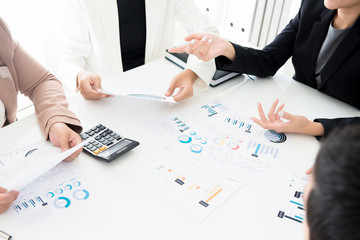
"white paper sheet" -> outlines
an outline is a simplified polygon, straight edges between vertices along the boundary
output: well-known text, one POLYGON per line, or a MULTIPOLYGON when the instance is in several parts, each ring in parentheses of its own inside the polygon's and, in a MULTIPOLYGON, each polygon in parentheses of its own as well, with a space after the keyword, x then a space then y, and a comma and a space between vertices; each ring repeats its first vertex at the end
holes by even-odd
POLYGON ((278 185, 274 190, 265 192, 263 199, 266 199, 266 204, 264 204, 262 208, 258 209, 262 212, 258 213, 263 217, 266 216, 270 221, 274 221, 287 227, 302 228, 302 224, 305 219, 305 206, 303 196, 304 189, 309 179, 309 176, 303 173, 295 173, 288 170, 284 169, 281 175, 281 180, 278 185))
POLYGON ((60 148, 54 146, 49 142, 45 141, 41 141, 28 146, 24 147, 8 153, 2 154, 0 157, 0 179, 1 187, 11 190, 18 190, 24 187, 32 181, 40 176, 52 168, 75 152, 83 146, 84 142, 72 148, 65 152, 61 152, 60 148))
POLYGON ((156 162, 151 167, 140 172, 134 176, 136 180, 166 200, 170 201, 173 205, 198 221, 202 221, 212 212, 239 189, 244 185, 234 179, 228 178, 218 171, 216 172, 205 168, 201 169, 197 167, 187 166, 183 164, 178 164, 182 161, 170 162, 172 161, 156 162))
POLYGON ((159 101, 164 102, 175 103, 174 97, 167 97, 164 95, 167 89, 163 89, 159 86, 140 84, 136 84, 125 83, 125 81, 121 81, 117 79, 106 79, 102 84, 102 91, 99 92, 111 95, 116 95, 121 96, 132 97, 147 100, 159 101))

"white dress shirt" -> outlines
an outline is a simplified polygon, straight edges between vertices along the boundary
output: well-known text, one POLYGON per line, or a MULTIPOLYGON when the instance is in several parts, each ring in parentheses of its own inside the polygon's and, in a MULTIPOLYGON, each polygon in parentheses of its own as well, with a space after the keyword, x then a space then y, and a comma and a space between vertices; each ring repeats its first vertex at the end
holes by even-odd
MULTIPOLYGON (((59 77, 71 91, 75 93, 77 73, 84 70, 91 71, 101 76, 103 80, 107 77, 117 76, 123 72, 122 65, 117 4, 117 0, 67 0, 66 16, 64 23, 64 45, 59 54, 60 59, 57 68, 59 77)), ((146 39, 145 64, 165 56, 165 50, 174 45, 175 26, 176 20, 180 23, 188 33, 199 32, 209 32, 218 34, 218 30, 211 22, 207 15, 202 13, 197 7, 193 0, 145 0, 146 14, 146 39)), ((206 89, 216 70, 215 63, 213 60, 206 62, 199 60, 193 56, 189 56, 187 67, 196 73, 199 77, 195 83, 195 87, 199 89, 206 89)))

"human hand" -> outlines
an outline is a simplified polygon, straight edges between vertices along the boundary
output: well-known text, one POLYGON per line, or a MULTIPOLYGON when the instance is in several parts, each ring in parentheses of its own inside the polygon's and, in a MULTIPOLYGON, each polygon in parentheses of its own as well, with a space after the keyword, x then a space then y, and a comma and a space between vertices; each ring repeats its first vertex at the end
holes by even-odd
POLYGON ((275 100, 270 109, 266 119, 261 103, 258 103, 258 110, 260 119, 254 118, 250 118, 255 122, 261 126, 266 129, 272 129, 278 132, 300 133, 308 135, 316 136, 320 136, 324 134, 324 130, 323 126, 319 123, 313 122, 307 119, 306 117, 298 115, 293 115, 284 111, 282 111, 285 105, 281 104, 277 109, 277 106, 280 100, 275 100), (281 120, 285 119, 286 121, 281 120))
POLYGON ((97 100, 108 97, 112 97, 112 95, 108 95, 97 91, 102 90, 101 85, 101 77, 94 73, 85 71, 80 71, 77 76, 77 87, 78 89, 85 99, 93 100, 97 100))
MULTIPOLYGON (((62 152, 64 152, 69 149, 81 143, 82 141, 80 136, 66 125, 66 124, 61 122, 57 122, 53 124, 52 124, 50 128, 49 134, 49 138, 53 145, 57 147, 60 147, 62 152)), ((82 150, 82 148, 81 148, 75 152, 67 158, 66 157, 65 161, 71 161, 78 157, 82 150)))
POLYGON ((180 89, 173 97, 176 102, 178 102, 191 97, 193 96, 193 84, 198 76, 191 70, 190 69, 186 69, 179 74, 173 78, 167 91, 164 96, 171 96, 174 92, 176 88, 180 89))
POLYGON ((191 41, 184 46, 175 47, 173 48, 169 48, 168 51, 172 53, 180 53, 185 52, 194 55, 198 58, 204 61, 208 61, 221 55, 222 55, 228 58, 232 61, 235 59, 235 49, 231 43, 213 34, 203 33, 195 33, 188 36, 183 40, 187 41, 191 41))
POLYGON ((14 190, 7 192, 7 189, 0 187, 0 213, 6 211, 10 206, 17 198, 19 194, 19 192, 14 190))

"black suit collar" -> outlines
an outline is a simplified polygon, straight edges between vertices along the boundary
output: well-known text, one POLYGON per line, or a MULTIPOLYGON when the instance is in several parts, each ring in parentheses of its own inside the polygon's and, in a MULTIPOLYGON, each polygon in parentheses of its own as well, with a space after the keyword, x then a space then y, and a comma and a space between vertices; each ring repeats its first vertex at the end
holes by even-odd
POLYGON ((308 52, 306 53, 303 66, 304 66, 304 69, 306 81, 309 86, 316 88, 315 73, 315 69, 316 63, 320 50, 328 31, 329 26, 331 22, 336 11, 332 10, 325 9, 320 16, 320 17, 314 24, 308 40, 307 46, 308 52))
POLYGON ((323 88, 326 83, 328 80, 346 60, 351 54, 355 48, 359 45, 360 41, 360 17, 359 17, 350 30, 336 49, 324 67, 321 72, 321 83, 319 87, 317 88, 319 89, 323 88))

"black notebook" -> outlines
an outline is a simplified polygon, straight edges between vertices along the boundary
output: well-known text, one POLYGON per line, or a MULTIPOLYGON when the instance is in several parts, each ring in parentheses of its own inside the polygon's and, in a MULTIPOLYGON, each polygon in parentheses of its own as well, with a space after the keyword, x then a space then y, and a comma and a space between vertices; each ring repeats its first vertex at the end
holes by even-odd
MULTIPOLYGON (((241 74, 227 71, 220 70, 216 70, 216 71, 209 85, 214 87, 222 83, 239 75, 241 74)), ((186 67, 187 60, 189 55, 186 53, 169 53, 167 49, 166 52, 165 58, 174 63, 183 69, 186 67)))

